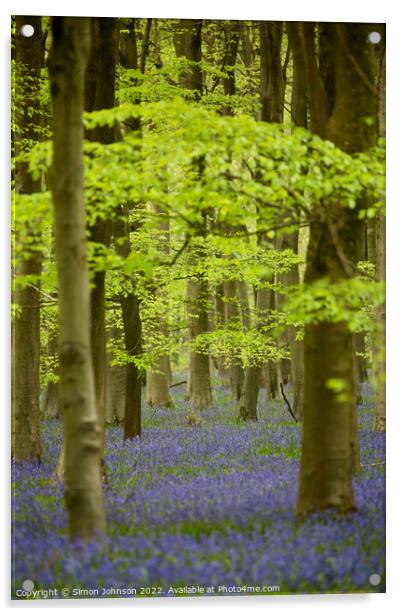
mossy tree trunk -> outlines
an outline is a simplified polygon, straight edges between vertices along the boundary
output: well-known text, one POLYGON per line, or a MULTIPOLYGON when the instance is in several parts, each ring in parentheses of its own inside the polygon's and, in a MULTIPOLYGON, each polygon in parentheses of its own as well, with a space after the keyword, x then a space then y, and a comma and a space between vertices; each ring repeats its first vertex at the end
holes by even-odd
POLYGON ((90 42, 90 24, 88 18, 53 17, 51 21, 52 45, 48 62, 53 119, 53 159, 50 176, 54 209, 55 251, 59 291, 59 307, 60 403, 63 415, 65 470, 64 475, 65 491, 70 539, 87 540, 105 532, 105 518, 100 467, 100 434, 95 401, 95 390, 90 341, 90 295, 86 245, 86 229, 83 181, 83 132, 82 115, 84 107, 84 77, 90 42))

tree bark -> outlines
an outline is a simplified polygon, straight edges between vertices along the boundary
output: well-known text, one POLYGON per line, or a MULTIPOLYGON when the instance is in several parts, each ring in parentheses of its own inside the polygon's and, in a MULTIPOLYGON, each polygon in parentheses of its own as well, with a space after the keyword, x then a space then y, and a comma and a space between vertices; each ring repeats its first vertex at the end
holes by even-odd
MULTIPOLYGON (((293 390, 293 411, 298 421, 302 421, 303 417, 304 401, 304 347, 303 340, 297 340, 297 329, 293 326, 288 327, 288 338, 291 360, 291 374, 293 390)), ((293 123, 298 127, 307 128, 307 103, 299 64, 293 59, 293 74, 291 100, 291 115, 293 123)), ((284 244, 283 248, 289 248, 296 254, 298 254, 299 240, 299 229, 293 233, 284 236, 283 240, 284 244)), ((290 270, 285 276, 285 281, 288 286, 296 286, 300 284, 299 269, 298 265, 290 270)))
MULTIPOLYGON (((189 395, 190 406, 194 410, 199 410, 210 407, 212 403, 212 395, 210 377, 210 366, 208 354, 198 352, 197 350, 192 350, 190 354, 189 395)), ((190 341, 196 342, 198 336, 208 331, 208 315, 207 304, 209 296, 208 282, 201 276, 188 281, 187 289, 188 309, 189 315, 190 341)))
MULTIPOLYGON (((373 428, 377 431, 385 431, 386 423, 386 390, 385 386, 386 364, 386 309, 385 302, 376 308, 376 348, 374 351, 374 370, 376 385, 376 415, 373 428)), ((386 99, 386 59, 385 36, 385 28, 381 28, 380 31, 382 38, 378 56, 378 86, 379 98, 378 121, 378 132, 380 137, 385 137, 386 99)), ((385 213, 381 212, 375 219, 374 229, 375 233, 374 243, 375 249, 375 274, 377 282, 385 282, 386 278, 386 226, 385 213)))
MULTIPOLYGON (((111 358, 108 353, 107 362, 107 381, 108 385, 107 390, 107 422, 112 423, 123 424, 124 420, 126 387, 126 366, 118 365, 114 366, 110 365, 111 358)), ((123 333, 118 328, 112 327, 107 333, 109 342, 119 338, 123 333)))
MULTIPOLYGON (((104 18, 91 18, 91 47, 86 71, 85 88, 85 111, 92 111, 111 108, 115 107, 115 92, 116 66, 118 51, 118 19, 104 18)), ((106 315, 105 298, 105 271, 96 271, 93 275, 90 303, 91 319, 91 346, 95 383, 96 404, 101 438, 101 463, 105 473, 104 460, 104 448, 107 405, 107 371, 105 319, 106 315)), ((106 246, 110 244, 112 225, 110 220, 98 217, 89 229, 89 241, 106 246)), ((105 125, 97 127, 86 134, 87 139, 105 144, 114 143, 116 135, 114 126, 105 125)))
POLYGON ((281 54, 283 22, 275 22, 265 21, 260 23, 261 70, 261 120, 274 123, 283 123, 284 99, 284 85, 281 58, 281 54))
MULTIPOLYGON (((268 363, 262 366, 255 365, 247 366, 244 370, 244 380, 238 407, 238 419, 244 421, 258 421, 257 408, 260 384, 264 377, 268 391, 270 377, 268 363), (266 374, 262 373, 265 368, 266 374)), ((269 289, 259 288, 256 295, 255 312, 255 325, 257 329, 266 324, 270 309, 270 300, 269 289)), ((248 321, 248 327, 250 327, 250 321, 248 321)))
MULTIPOLYGON (((261 60, 260 81, 261 121, 273 123, 283 123, 284 99, 284 84, 281 57, 283 26, 282 22, 261 22, 259 27, 260 35, 261 60)), ((281 361, 276 362, 270 361, 261 366, 261 380, 272 399, 281 399, 280 384, 284 379, 283 370, 287 366, 281 361)), ((258 299, 259 309, 261 313, 258 318, 260 322, 267 321, 270 311, 280 310, 281 299, 274 290, 261 288, 258 292, 258 299)), ((268 244, 264 233, 259 240, 261 245, 268 244)), ((279 339, 279 343, 286 343, 283 335, 279 339)), ((271 281, 274 282, 274 275, 271 281)))
POLYGON ((244 421, 258 421, 257 411, 258 397, 259 392, 261 368, 258 366, 248 366, 244 371, 244 380, 238 407, 238 419, 244 421))
MULTIPOLYGON (((358 466, 357 412, 355 396, 352 335, 346 323, 321 322, 307 325, 304 345, 305 363, 305 405, 298 507, 300 513, 331 507, 344 511, 354 508, 352 477, 358 466), (342 387, 340 391, 330 385, 333 378, 342 387)), ((309 24, 298 24, 294 49, 297 54, 302 49, 302 68, 312 123, 316 132, 334 142, 336 146, 349 153, 363 151, 373 144, 374 132, 365 118, 376 118, 376 100, 371 87, 373 75, 373 50, 368 41, 368 26, 364 24, 333 24, 335 98, 332 114, 327 120, 326 113, 330 106, 325 94, 315 61, 313 32, 309 24)), ((325 204, 315 203, 311 215, 315 221, 321 217, 322 223, 311 225, 305 281, 311 283, 326 276, 332 283, 348 278, 357 260, 356 246, 359 242, 361 222, 358 215, 359 208, 351 209, 341 203, 326 210, 325 204), (351 266, 346 270, 345 261, 351 266)))
MULTIPOLYGON (((217 287, 215 291, 214 313, 215 317, 214 321, 217 328, 224 325, 225 321, 225 313, 224 292, 224 287, 222 282, 217 287)), ((223 385, 228 386, 230 385, 228 370, 225 361, 224 357, 219 356, 213 360, 216 366, 223 385)))
MULTIPOLYGON (((46 386, 44 405, 44 414, 46 418, 60 418, 59 397, 59 382, 49 381, 46 386)), ((57 374, 59 373, 58 364, 58 349, 57 336, 53 334, 49 339, 47 347, 47 355, 52 356, 57 363, 57 374)))
MULTIPOLYGON (((303 418, 304 394, 304 361, 303 340, 297 340, 297 330, 295 326, 291 325, 287 328, 288 341, 291 359, 290 363, 293 392, 293 402, 292 406, 296 419, 300 422, 303 418)), ((299 275, 299 266, 295 265, 284 276, 284 281, 287 287, 296 287, 300 284, 299 275)), ((288 248, 298 255, 298 231, 284 236, 284 249, 288 248)))
MULTIPOLYGON (((238 298, 238 282, 234 280, 225 280, 223 284, 225 302, 224 306, 225 312, 225 324, 237 329, 241 327, 241 316, 238 298)), ((232 398, 237 401, 240 399, 241 392, 244 379, 244 370, 239 360, 232 360, 228 369, 230 386, 232 398)))
MULTIPOLYGON (((173 407, 173 402, 170 393, 170 384, 171 376, 170 357, 166 352, 158 356, 151 369, 147 370, 146 387, 146 393, 147 403, 152 406, 173 407)), ((157 241, 160 255, 169 255, 169 243, 170 239, 169 226, 169 219, 164 219, 162 209, 158 206, 152 203, 151 208, 152 212, 155 217, 155 228, 157 232, 157 241)), ((168 337, 168 325, 166 320, 163 315, 158 315, 155 320, 151 328, 151 340, 152 338, 152 333, 161 335, 165 341, 168 337)), ((154 287, 152 294, 156 299, 157 293, 154 287)), ((159 283, 157 279, 153 283, 155 284, 159 283)))
POLYGON ((83 178, 83 135, 82 114, 84 106, 84 79, 90 41, 90 26, 88 18, 53 17, 51 22, 52 34, 52 44, 48 64, 53 115, 53 159, 50 176, 54 209, 55 229, 55 251, 59 289, 59 303, 60 403, 63 415, 65 462, 65 491, 70 539, 87 540, 105 532, 106 527, 100 469, 100 434, 95 403, 95 389, 90 344, 90 296, 87 258, 83 178))
MULTIPOLYGON (((193 91, 198 100, 202 95, 203 87, 203 77, 200 63, 201 59, 201 40, 202 20, 184 19, 177 22, 174 33, 174 43, 177 57, 184 57, 192 63, 190 67, 183 72, 180 79, 182 87, 193 91)), ((210 364, 208 354, 201 353, 193 349, 190 354, 190 365, 188 390, 190 405, 193 410, 198 410, 209 407, 212 402, 212 395, 210 377, 210 364)), ((205 277, 201 275, 197 275, 188 282, 187 292, 189 315, 189 326, 190 342, 195 343, 197 338, 200 334, 207 333, 209 329, 208 310, 207 306, 209 295, 208 283, 205 277)), ((194 164, 200 177, 203 173, 204 161, 196 157, 194 164)), ((206 216, 199 231, 199 236, 205 236, 206 232, 206 216)))
MULTIPOLYGON (((40 434, 40 278, 42 268, 42 254, 34 245, 40 241, 40 222, 33 220, 30 228, 24 231, 29 241, 29 256, 21 258, 17 264, 14 275, 18 277, 29 276, 34 278, 35 282, 23 286, 16 284, 13 301, 18 307, 18 313, 13 322, 12 401, 12 457, 17 461, 29 460, 40 462, 42 453, 40 434)), ((39 139, 37 131, 40 124, 40 71, 44 61, 44 44, 41 25, 41 17, 16 16, 15 54, 15 94, 13 111, 16 124, 15 143, 15 154, 21 154, 26 148, 27 141, 30 145, 39 139), (31 24, 34 28, 34 36, 28 38, 21 34, 21 27, 26 24, 31 24)), ((33 180, 28 170, 28 164, 17 160, 15 171, 15 194, 32 194, 41 190, 41 180, 33 180)), ((16 242, 20 230, 16 227, 16 242)))
MULTIPOLYGON (((385 381, 386 359, 386 339, 385 334, 386 312, 384 303, 377 307, 375 312, 376 324, 376 328, 374 356, 374 370, 376 385, 376 412, 374 424, 374 430, 379 431, 385 431, 386 423, 386 394, 385 381)), ((380 282, 385 282, 385 236, 386 230, 385 219, 385 215, 379 215, 376 221, 376 280, 380 282)))
MULTIPOLYGON (((141 435, 141 406, 142 384, 141 375, 134 359, 142 354, 142 329, 140 315, 140 301, 136 293, 135 282, 132 278, 128 283, 128 288, 120 297, 123 321, 126 353, 133 359, 126 364, 126 384, 124 426, 124 440, 141 435)), ((118 221, 115 222, 114 240, 121 240, 116 242, 116 252, 125 259, 129 256, 131 251, 129 214, 130 206, 125 204, 122 208, 118 221)))

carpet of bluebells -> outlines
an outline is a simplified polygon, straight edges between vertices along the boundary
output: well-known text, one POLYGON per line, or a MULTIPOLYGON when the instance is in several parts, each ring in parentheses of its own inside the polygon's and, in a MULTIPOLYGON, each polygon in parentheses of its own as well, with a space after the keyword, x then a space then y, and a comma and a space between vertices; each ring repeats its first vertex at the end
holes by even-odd
POLYGON ((57 420, 43 421, 44 459, 42 465, 18 464, 13 467, 13 597, 26 579, 33 580, 37 589, 55 588, 59 589, 146 588, 146 594, 171 595, 174 588, 196 585, 207 587, 232 586, 280 586, 281 593, 342 592, 385 592, 385 436, 372 431, 373 399, 367 390, 364 405, 359 408, 360 439, 362 455, 362 473, 354 482, 357 511, 344 515, 329 510, 300 520, 295 514, 300 454, 301 428, 294 424, 283 403, 268 401, 262 396, 259 405, 259 422, 246 425, 237 423, 234 405, 223 388, 215 390, 216 406, 202 414, 203 422, 198 426, 188 426, 185 419, 188 411, 182 388, 176 387, 175 409, 144 409, 143 436, 123 443, 121 426, 107 429, 106 458, 109 482, 105 492, 108 527, 107 545, 69 546, 66 535, 67 520, 62 486, 53 483, 52 475, 61 446, 61 426, 57 420), (373 587, 368 580, 373 573, 381 576, 381 582, 373 587))

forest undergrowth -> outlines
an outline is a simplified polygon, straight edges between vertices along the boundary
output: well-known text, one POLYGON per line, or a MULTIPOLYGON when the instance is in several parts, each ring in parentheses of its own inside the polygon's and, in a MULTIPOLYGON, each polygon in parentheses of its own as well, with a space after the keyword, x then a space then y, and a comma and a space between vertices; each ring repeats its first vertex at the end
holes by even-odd
POLYGON ((214 407, 201 413, 201 423, 195 427, 187 424, 189 409, 184 386, 174 388, 174 409, 144 407, 143 437, 123 442, 121 426, 108 426, 106 438, 106 459, 108 482, 104 488, 108 530, 106 544, 69 544, 67 536, 67 516, 63 496, 63 487, 52 479, 62 442, 61 423, 57 420, 43 420, 41 425, 44 449, 43 464, 13 463, 13 530, 14 544, 13 596, 26 579, 33 580, 36 589, 67 589, 67 596, 102 596, 106 587, 109 596, 120 596, 118 589, 136 589, 136 596, 173 595, 177 589, 191 594, 193 586, 199 585, 215 594, 220 586, 237 587, 266 585, 280 593, 327 592, 385 592, 385 544, 385 433, 373 432, 374 396, 366 385, 363 405, 359 406, 359 431, 362 467, 360 475, 354 479, 356 511, 343 515, 330 510, 301 518, 295 515, 300 455, 301 427, 293 422, 284 402, 267 400, 263 390, 258 407, 259 422, 237 423, 235 408, 226 389, 216 383, 214 407), (375 587, 369 582, 374 573, 382 579, 375 587))

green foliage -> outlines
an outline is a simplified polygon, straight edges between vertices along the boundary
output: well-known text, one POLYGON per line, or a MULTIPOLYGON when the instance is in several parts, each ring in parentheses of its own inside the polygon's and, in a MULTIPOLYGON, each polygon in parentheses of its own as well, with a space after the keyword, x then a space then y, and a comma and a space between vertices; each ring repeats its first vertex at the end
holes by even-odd
POLYGON ((238 363, 244 367, 260 365, 270 360, 276 362, 289 356, 287 349, 279 347, 277 343, 269 331, 272 326, 261 328, 242 329, 236 324, 233 325, 229 322, 226 326, 218 327, 213 331, 201 334, 197 337, 192 347, 197 352, 206 354, 210 353, 213 357, 223 357, 225 365, 229 366, 234 363, 238 363))
MULTIPOLYGON (((110 343, 114 363, 136 362, 141 369, 149 368, 157 357, 167 352, 175 358, 190 350, 187 334, 186 281, 193 277, 204 276, 213 292, 224 280, 239 280, 256 289, 264 287, 282 293, 288 300, 281 312, 270 311, 264 327, 256 327, 254 309, 251 305, 252 329, 234 324, 222 325, 196 339, 193 348, 246 366, 287 357, 288 350, 278 345, 278 334, 289 325, 296 325, 300 337, 305 324, 322 320, 347 320, 352 331, 371 331, 373 309, 384 300, 384 288, 373 280, 370 265, 361 263, 359 277, 334 284, 326 280, 293 288, 284 287, 279 276, 300 265, 300 259, 290 250, 276 250, 276 239, 297 229, 299 224, 308 225, 312 206, 318 202, 330 207, 359 208, 360 215, 369 217, 382 206, 384 194, 384 142, 367 154, 351 156, 302 129, 284 130, 283 126, 258 122, 246 115, 228 117, 215 113, 216 106, 184 100, 174 78, 183 70, 183 62, 172 59, 164 68, 164 74, 152 69, 145 76, 136 71, 120 70, 120 107, 85 114, 85 126, 89 129, 99 125, 130 125, 135 117, 141 119, 141 131, 124 132, 120 141, 107 145, 91 142, 85 143, 85 185, 88 225, 100 220, 117 221, 122 204, 131 204, 130 222, 132 251, 127 260, 117 255, 113 246, 108 248, 100 244, 90 244, 89 254, 91 271, 107 271, 107 296, 115 301, 127 292, 132 281, 141 300, 145 352, 141 358, 130 358, 121 345, 110 343), (163 238, 157 224, 161 220, 170 220, 169 253, 160 250, 163 238), (167 332, 161 333, 157 328, 162 315, 167 322, 167 332), (149 203, 159 208, 159 219, 155 218, 149 203)), ((21 229, 18 251, 30 249, 23 243, 24 231, 36 209, 43 218, 43 228, 50 228, 49 194, 19 198, 16 220, 21 229)), ((47 173, 51 159, 51 145, 46 142, 33 146, 25 157, 35 178, 47 173)), ((49 254, 50 233, 46 232, 40 248, 49 254)), ((118 323, 117 311, 110 312, 111 326, 118 323)))
POLYGON ((381 305, 385 300, 385 287, 383 283, 361 277, 356 277, 335 283, 330 282, 327 278, 320 279, 309 285, 304 284, 294 288, 292 294, 288 299, 285 310, 288 315, 287 322, 296 325, 311 323, 317 323, 322 321, 339 322, 346 321, 351 331, 363 331, 370 332, 374 331, 375 323, 373 316, 374 307, 381 305))

